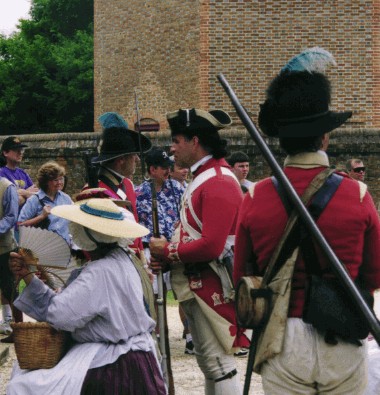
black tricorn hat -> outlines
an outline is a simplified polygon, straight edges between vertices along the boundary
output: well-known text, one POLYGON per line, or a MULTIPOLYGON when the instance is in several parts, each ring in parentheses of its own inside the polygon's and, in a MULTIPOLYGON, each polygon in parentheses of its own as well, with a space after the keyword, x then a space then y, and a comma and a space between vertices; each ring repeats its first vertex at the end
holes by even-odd
POLYGON ((290 138, 293 137, 317 137, 329 132, 339 127, 352 116, 352 112, 335 112, 330 110, 329 106, 331 98, 331 92, 330 83, 326 76, 318 72, 300 71, 284 72, 279 74, 270 84, 267 90, 267 99, 261 106, 259 117, 259 125, 261 129, 266 135, 270 136, 290 138))
POLYGON ((174 135, 182 134, 188 136, 193 136, 204 133, 213 133, 232 124, 232 121, 228 113, 221 110, 212 110, 208 112, 203 110, 193 108, 191 109, 181 109, 175 112, 167 113, 167 119, 173 136, 174 135))
MULTIPOLYGON (((92 163, 99 163, 106 162, 127 154, 135 154, 140 152, 139 134, 136 132, 123 127, 113 127, 104 129, 99 149, 99 156, 92 159, 92 163)), ((141 135, 141 151, 144 153, 150 150, 152 146, 150 139, 143 135, 141 135)))

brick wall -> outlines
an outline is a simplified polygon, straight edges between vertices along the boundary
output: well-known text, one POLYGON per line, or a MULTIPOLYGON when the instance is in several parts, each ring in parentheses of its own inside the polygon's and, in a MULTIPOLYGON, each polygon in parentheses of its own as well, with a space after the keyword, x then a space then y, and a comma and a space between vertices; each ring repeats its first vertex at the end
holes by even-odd
MULTIPOLYGON (((180 106, 199 105, 200 92, 199 79, 200 50, 199 3, 193 0, 173 1, 174 0, 163 1, 113 0, 109 1, 95 0, 95 34, 94 38, 95 84, 95 118, 106 111, 116 111, 123 115, 130 124, 135 121, 134 89, 137 91, 140 109, 143 116, 164 120, 165 113, 169 110, 175 110, 180 106)), ((95 121, 95 130, 99 130, 99 125, 95 121)))
MULTIPOLYGON (((379 101, 380 75, 379 26, 380 2, 367 0, 317 1, 294 0, 290 1, 264 0, 165 0, 111 0, 107 1, 95 0, 95 117, 106 111, 118 111, 131 123, 135 121, 134 106, 134 88, 138 92, 141 115, 156 117, 165 128, 165 112, 182 107, 224 108, 233 114, 231 105, 216 79, 218 73, 223 72, 245 106, 255 119, 268 83, 288 60, 305 48, 318 45, 331 51, 336 58, 337 66, 328 72, 333 84, 333 107, 340 110, 352 109, 355 113, 348 127, 372 129, 380 128, 380 105, 379 101)), ((95 120, 95 130, 99 130, 99 125, 95 120)))

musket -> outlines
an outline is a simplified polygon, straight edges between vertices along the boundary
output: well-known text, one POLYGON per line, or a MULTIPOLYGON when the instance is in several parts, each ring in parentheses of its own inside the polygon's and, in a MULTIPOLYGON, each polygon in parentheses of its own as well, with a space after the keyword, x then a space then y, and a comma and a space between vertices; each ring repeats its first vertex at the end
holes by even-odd
MULTIPOLYGON (((280 166, 277 162, 269 148, 257 129, 255 125, 242 105, 223 74, 216 76, 230 99, 240 119, 268 163, 273 173, 284 189, 287 196, 297 211, 305 226, 326 256, 336 277, 343 287, 347 295, 350 297, 364 319, 377 343, 380 345, 380 324, 374 313, 369 307, 358 290, 351 278, 329 245, 308 211, 304 205, 280 166)), ((247 365, 247 375, 252 373, 248 371, 247 365)), ((250 368, 252 372, 253 364, 250 368)))
POLYGON ((84 160, 85 164, 86 172, 87 183, 89 188, 94 188, 98 187, 98 185, 99 165, 95 164, 93 164, 91 160, 93 156, 94 155, 90 152, 86 152, 84 155, 84 160))
MULTIPOLYGON (((171 366, 170 353, 168 334, 165 297, 164 296, 163 275, 162 270, 159 270, 157 274, 158 297, 156 301, 158 310, 158 314, 159 334, 160 334, 159 341, 162 360, 161 366, 164 378, 169 390, 169 395, 174 395, 174 384, 171 366)), ((158 218, 158 212, 157 195, 154 182, 151 178, 150 183, 152 199, 152 210, 153 236, 156 238, 160 238, 160 234, 158 218)))
POLYGON ((145 168, 144 155, 142 147, 141 136, 141 117, 140 119, 138 100, 136 89, 134 90, 135 102, 135 108, 137 120, 136 121, 138 136, 139 145, 140 149, 140 156, 141 168, 142 176, 145 180, 145 168))
MULTIPOLYGON (((159 342, 162 360, 161 365, 163 375, 169 391, 169 395, 174 395, 174 383, 171 366, 170 351, 168 335, 168 331, 166 309, 166 304, 164 295, 163 276, 161 269, 157 274, 157 280, 158 296, 156 301, 158 312, 158 323, 160 335, 159 342)), ((135 107, 137 119, 135 125, 135 131, 137 128, 140 151, 141 170, 143 178, 150 183, 152 199, 152 212, 153 236, 159 238, 160 236, 158 216, 157 196, 153 180, 146 176, 145 168, 144 153, 142 147, 141 134, 143 130, 153 132, 158 131, 160 127, 158 122, 148 125, 143 128, 141 124, 141 119, 139 111, 138 99, 136 89, 134 90, 135 98, 135 107)))

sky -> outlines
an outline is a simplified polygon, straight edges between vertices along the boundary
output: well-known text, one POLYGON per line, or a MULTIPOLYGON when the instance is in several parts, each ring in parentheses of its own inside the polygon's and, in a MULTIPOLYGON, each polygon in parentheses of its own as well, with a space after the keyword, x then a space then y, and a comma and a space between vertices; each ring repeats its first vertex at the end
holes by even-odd
POLYGON ((0 33, 8 35, 16 30, 16 25, 20 18, 27 19, 29 10, 31 5, 31 0, 0 0, 0 33))

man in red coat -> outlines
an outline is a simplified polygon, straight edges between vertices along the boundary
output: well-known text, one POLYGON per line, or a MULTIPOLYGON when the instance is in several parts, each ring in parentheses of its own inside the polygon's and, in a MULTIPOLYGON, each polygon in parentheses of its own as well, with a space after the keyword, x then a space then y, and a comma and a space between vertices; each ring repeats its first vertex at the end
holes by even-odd
MULTIPOLYGON (((100 165, 98 187, 107 189, 113 199, 120 200, 126 200, 130 202, 132 213, 138 223, 138 219, 136 205, 136 195, 134 190, 134 186, 130 178, 135 172, 136 166, 139 162, 140 145, 139 136, 137 132, 128 129, 128 125, 124 119, 118 114, 113 112, 107 112, 100 116, 99 120, 104 129, 100 145, 99 154, 96 158, 93 158, 92 163, 100 165)), ((152 146, 150 139, 141 134, 141 146, 144 153, 150 150, 152 146)), ((138 253, 143 250, 142 246, 142 242, 139 237, 132 246, 138 253)))
MULTIPOLYGON (((335 345, 328 343, 328 338, 302 319, 305 302, 306 284, 310 275, 301 251, 298 256, 292 277, 289 307, 281 351, 262 362, 260 369, 265 393, 270 395, 295 394, 362 394, 366 383, 366 340, 354 344, 337 337, 335 345)), ((271 83, 267 91, 267 98, 260 111, 259 122, 262 131, 269 136, 279 137, 281 146, 287 154, 284 171, 298 194, 302 195, 314 177, 329 167, 329 160, 325 152, 329 141, 328 132, 340 126, 351 116, 350 112, 334 112, 329 110, 330 96, 330 83, 322 73, 305 71, 286 71, 280 73, 271 83)), ((378 215, 371 197, 364 184, 350 178, 344 173, 339 175, 341 182, 317 221, 317 225, 353 280, 359 275, 366 288, 372 290, 380 287, 380 227, 378 215)), ((244 275, 263 275, 276 246, 284 232, 288 214, 271 178, 267 178, 251 187, 244 200, 239 215, 236 234, 234 276, 236 282, 244 275)), ((325 278, 333 276, 330 265, 325 256, 315 244, 317 261, 325 278)))
MULTIPOLYGON (((172 134, 172 150, 176 163, 183 167, 189 167, 193 175, 193 179, 186 189, 182 204, 180 225, 170 243, 164 239, 152 238, 150 244, 151 253, 155 257, 170 264, 172 287, 189 321, 192 334, 197 361, 205 377, 205 394, 241 394, 233 353, 238 347, 246 347, 249 343, 244 334, 237 328, 228 273, 228 260, 231 256, 238 210, 242 200, 242 194, 239 183, 224 158, 226 154, 226 141, 220 138, 218 130, 230 125, 231 120, 228 114, 219 110, 208 112, 196 109, 185 109, 167 115, 172 134)), ((153 262, 153 268, 161 267, 153 262)))

